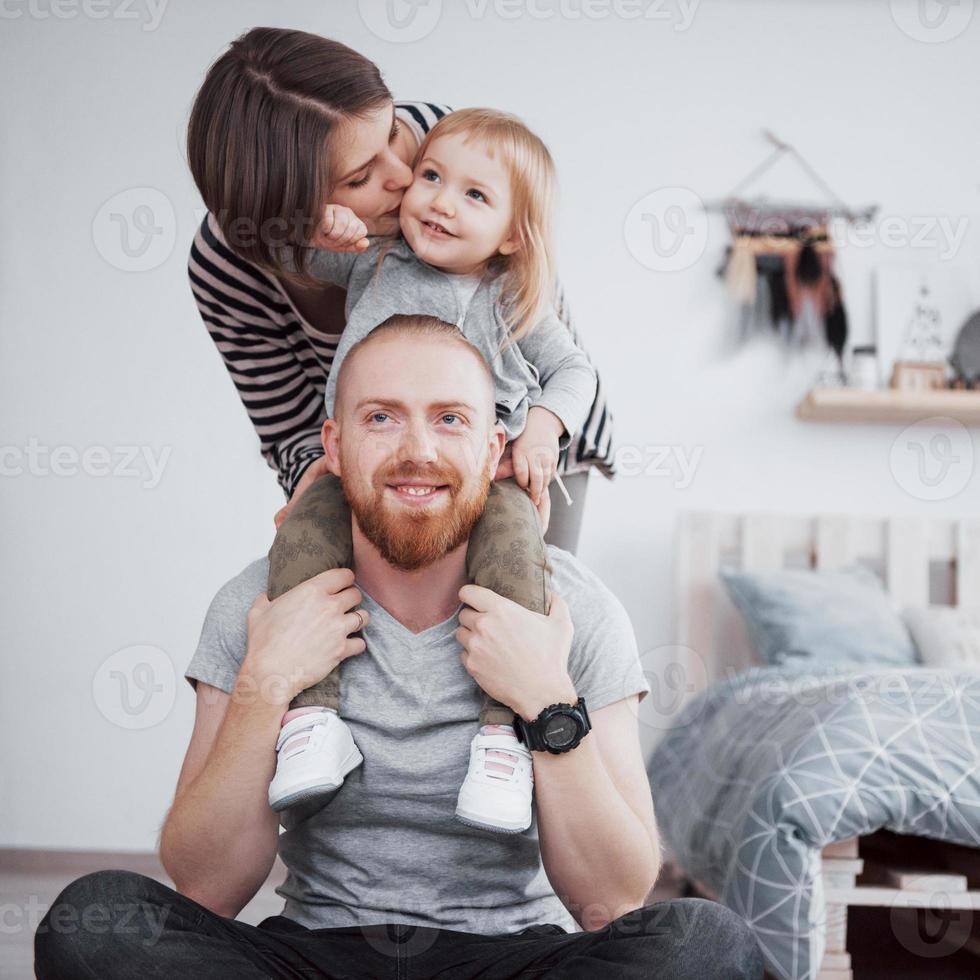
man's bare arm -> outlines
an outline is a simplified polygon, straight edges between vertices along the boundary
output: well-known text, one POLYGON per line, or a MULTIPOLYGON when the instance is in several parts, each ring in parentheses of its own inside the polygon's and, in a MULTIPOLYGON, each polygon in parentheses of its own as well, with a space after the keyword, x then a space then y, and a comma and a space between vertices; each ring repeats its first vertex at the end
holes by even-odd
MULTIPOLYGON (((643 906, 659 874, 661 859, 650 789, 642 758, 636 713, 638 695, 632 695, 589 714, 594 727, 576 748, 564 754, 532 753, 540 846, 543 864, 557 895, 584 929, 595 930, 630 910, 643 906)), ((541 616, 487 589, 472 584, 461 587, 458 597, 471 608, 461 611, 456 636, 465 651, 460 655, 465 668, 485 692, 516 711, 529 722, 550 704, 578 700, 567 666, 574 628, 566 602, 553 593, 549 615, 541 616)), ((629 628, 623 611, 618 630, 629 628)))
POLYGON ((271 870, 277 850, 278 816, 268 805, 268 788, 275 770, 275 743, 285 708, 280 704, 264 701, 256 695, 244 697, 240 686, 232 695, 198 682, 195 727, 179 779, 174 801, 160 834, 160 855, 164 868, 173 879, 178 891, 222 916, 235 917, 259 889, 271 870))
POLYGON ((646 903, 661 869, 661 854, 648 778, 643 763, 636 718, 636 694, 590 713, 593 729, 574 750, 560 755, 533 752, 539 838, 544 868, 556 893, 583 929, 594 930, 646 903))
POLYGON ((362 599, 350 569, 335 569, 317 575, 272 602, 260 594, 248 612, 248 641, 231 696, 199 681, 195 727, 178 782, 174 801, 160 834, 160 859, 179 891, 220 915, 235 917, 266 879, 274 861, 278 839, 278 817, 268 804, 268 791, 276 766, 275 746, 283 717, 294 695, 337 667, 342 660, 364 652, 364 640, 349 635, 370 620, 365 609, 358 616, 350 612, 362 599))

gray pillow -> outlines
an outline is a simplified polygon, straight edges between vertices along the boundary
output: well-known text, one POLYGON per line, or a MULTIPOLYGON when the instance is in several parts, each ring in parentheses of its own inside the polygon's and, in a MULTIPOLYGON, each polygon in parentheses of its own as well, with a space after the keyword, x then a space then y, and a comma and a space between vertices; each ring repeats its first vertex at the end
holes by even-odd
POLYGON ((725 571, 720 573, 726 589, 745 620, 759 656, 764 662, 779 666, 818 667, 828 665, 839 667, 875 665, 908 666, 917 663, 916 647, 899 612, 877 576, 862 565, 836 571, 789 570, 756 574, 725 571))

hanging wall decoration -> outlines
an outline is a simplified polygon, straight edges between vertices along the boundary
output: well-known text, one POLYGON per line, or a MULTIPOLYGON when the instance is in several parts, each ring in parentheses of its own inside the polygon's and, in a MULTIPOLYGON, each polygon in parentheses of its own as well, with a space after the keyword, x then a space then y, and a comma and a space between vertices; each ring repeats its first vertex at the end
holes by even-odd
POLYGON ((708 206, 708 210, 725 214, 732 238, 719 273, 725 280, 728 292, 737 309, 737 339, 745 340, 761 331, 773 332, 792 348, 824 345, 835 354, 842 381, 843 355, 849 330, 841 287, 834 269, 834 247, 827 227, 833 217, 860 223, 872 220, 876 206, 857 211, 848 208, 795 149, 766 130, 765 137, 775 147, 772 153, 737 185, 724 200, 708 206), (761 196, 749 201, 740 195, 785 155, 791 156, 829 199, 826 205, 773 202, 761 196))

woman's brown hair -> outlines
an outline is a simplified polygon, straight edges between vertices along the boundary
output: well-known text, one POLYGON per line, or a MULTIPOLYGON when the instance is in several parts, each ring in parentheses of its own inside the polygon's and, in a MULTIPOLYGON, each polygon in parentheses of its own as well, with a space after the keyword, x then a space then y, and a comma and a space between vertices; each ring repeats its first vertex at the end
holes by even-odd
POLYGON ((208 210, 214 215, 230 247, 244 259, 275 274, 301 280, 307 278, 308 251, 293 246, 308 243, 331 192, 330 149, 339 124, 349 117, 362 118, 393 100, 376 65, 347 46, 308 32, 256 27, 237 39, 209 70, 195 100, 188 125, 188 160, 193 177, 208 210))

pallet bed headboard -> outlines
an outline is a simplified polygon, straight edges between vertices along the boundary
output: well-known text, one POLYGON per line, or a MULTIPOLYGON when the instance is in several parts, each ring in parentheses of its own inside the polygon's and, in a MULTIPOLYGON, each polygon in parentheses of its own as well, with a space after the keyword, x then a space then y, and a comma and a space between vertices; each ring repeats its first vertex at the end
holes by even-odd
POLYGON ((884 518, 841 515, 793 515, 688 511, 680 514, 676 544, 676 642, 688 650, 687 695, 692 696, 711 683, 756 663, 742 620, 726 594, 717 572, 723 568, 758 572, 792 568, 837 569, 860 562, 879 574, 898 605, 975 605, 980 603, 980 520, 923 520, 905 517, 884 518))

